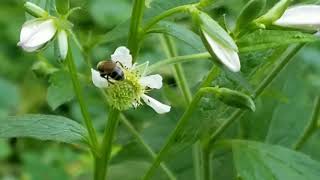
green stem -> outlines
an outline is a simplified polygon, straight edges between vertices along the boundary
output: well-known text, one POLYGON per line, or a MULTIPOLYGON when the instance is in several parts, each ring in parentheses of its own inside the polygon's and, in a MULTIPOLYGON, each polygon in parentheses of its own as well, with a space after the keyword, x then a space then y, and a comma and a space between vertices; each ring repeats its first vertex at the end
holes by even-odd
POLYGON ((193 4, 187 4, 189 5, 184 5, 176 7, 175 7, 164 12, 154 17, 148 22, 146 24, 143 29, 143 34, 147 33, 149 29, 163 19, 176 13, 183 12, 187 12, 192 5, 193 7, 193 4))
POLYGON ((168 152, 171 146, 175 141, 177 136, 184 127, 188 122, 188 121, 195 109, 196 109, 199 102, 204 95, 210 93, 216 94, 217 92, 217 88, 213 87, 204 87, 206 88, 201 88, 195 95, 192 100, 190 104, 178 122, 178 123, 173 131, 160 151, 158 155, 151 166, 148 170, 143 179, 146 180, 150 179, 157 168, 161 162, 163 158, 168 152))
POLYGON ((316 101, 315 99, 315 104, 311 118, 311 120, 306 127, 303 133, 299 139, 298 140, 296 144, 295 143, 293 147, 295 150, 299 150, 304 144, 308 139, 314 132, 317 128, 317 123, 320 112, 320 96, 317 96, 316 101))
MULTIPOLYGON (((156 158, 156 154, 151 148, 148 144, 145 143, 143 139, 137 131, 126 117, 122 114, 121 113, 120 118, 121 122, 126 126, 129 131, 138 141, 146 150, 149 155, 154 159, 156 158)), ((176 180, 176 177, 174 175, 167 166, 163 163, 161 163, 160 166, 162 169, 167 175, 170 180, 176 180)))
POLYGON ((189 62, 195 60, 208 60, 206 59, 211 58, 211 55, 209 53, 205 52, 206 53, 202 53, 187 55, 181 56, 171 57, 167 59, 161 60, 154 64, 148 67, 148 73, 152 72, 164 66, 174 64, 189 62))
POLYGON ((202 164, 201 162, 202 168, 201 167, 202 171, 201 177, 202 175, 202 180, 210 180, 210 149, 209 151, 208 147, 203 147, 202 152, 201 150, 201 154, 202 164))
MULTIPOLYGON (((284 68, 290 61, 299 51, 304 45, 305 44, 301 44, 294 47, 288 50, 288 52, 285 56, 275 68, 268 75, 257 88, 253 96, 254 99, 262 94, 262 93, 271 83, 277 76, 281 70, 285 69, 284 68)), ((210 147, 214 144, 217 139, 232 123, 238 119, 243 115, 245 111, 239 109, 234 112, 210 137, 207 143, 209 144, 206 144, 210 147)))
POLYGON ((206 79, 200 84, 200 88, 207 87, 211 85, 212 81, 218 77, 220 73, 220 68, 217 68, 219 67, 213 65, 208 74, 206 77, 206 79))
POLYGON ((89 137, 89 142, 94 153, 98 148, 98 143, 95 129, 92 122, 93 122, 89 114, 89 112, 84 99, 83 93, 78 77, 76 67, 72 54, 70 44, 68 49, 69 49, 66 60, 68 65, 69 72, 71 77, 75 93, 79 103, 82 115, 84 119, 85 125, 88 131, 89 137))
POLYGON ((105 180, 107 177, 107 173, 109 161, 111 156, 112 148, 112 144, 114 137, 117 125, 118 125, 120 111, 119 111, 115 109, 110 109, 108 120, 106 126, 102 143, 101 147, 100 156, 97 163, 97 169, 95 175, 96 175, 95 180, 105 180))
MULTIPOLYGON (((181 92, 182 92, 183 95, 187 104, 189 104, 190 103, 192 99, 192 95, 189 87, 185 76, 183 70, 183 69, 180 63, 176 63, 178 64, 174 64, 174 70, 175 80, 176 80, 181 92)), ((178 54, 175 46, 173 40, 169 37, 165 35, 163 35, 162 38, 161 37, 163 43, 162 43, 165 50, 166 54, 169 58, 176 57, 178 54)))
POLYGON ((133 8, 131 16, 133 18, 131 18, 129 34, 128 41, 128 48, 130 49, 133 60, 135 62, 136 57, 138 54, 140 47, 140 32, 141 24, 143 16, 145 3, 145 0, 134 0, 133 8))

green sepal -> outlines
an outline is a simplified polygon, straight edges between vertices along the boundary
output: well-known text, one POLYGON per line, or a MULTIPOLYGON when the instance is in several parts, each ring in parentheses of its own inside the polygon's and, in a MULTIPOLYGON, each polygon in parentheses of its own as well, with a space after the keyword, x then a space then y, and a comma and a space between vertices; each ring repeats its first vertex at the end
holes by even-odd
POLYGON ((252 111, 255 111, 255 104, 250 96, 247 95, 241 92, 233 90, 226 88, 218 88, 217 91, 216 95, 219 100, 228 105, 231 106, 239 108, 248 109, 252 111))
POLYGON ((35 4, 30 2, 26 2, 24 5, 25 11, 31 15, 37 18, 46 17, 48 16, 48 12, 43 9, 35 4))
POLYGON ((206 13, 199 11, 198 13, 194 14, 195 18, 197 18, 197 23, 199 26, 202 33, 205 32, 213 39, 220 44, 227 48, 235 50, 237 53, 238 51, 238 49, 236 44, 230 35, 215 21, 208 15, 206 13))
POLYGON ((256 18, 255 23, 259 26, 261 26, 261 24, 265 25, 269 25, 280 18, 288 7, 292 1, 293 0, 281 0, 271 8, 268 12, 257 19, 256 18))

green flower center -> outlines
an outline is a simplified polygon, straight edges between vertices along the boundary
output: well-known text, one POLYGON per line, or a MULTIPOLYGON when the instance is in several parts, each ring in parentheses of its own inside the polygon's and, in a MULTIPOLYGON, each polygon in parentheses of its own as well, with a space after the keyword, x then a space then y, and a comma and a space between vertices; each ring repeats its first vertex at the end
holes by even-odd
POLYGON ((143 93, 144 95, 144 87, 141 86, 139 82, 140 77, 136 72, 128 70, 123 69, 124 74, 125 78, 123 81, 116 81, 107 88, 106 92, 107 92, 110 105, 119 110, 125 110, 131 108, 133 103, 137 103, 140 104, 140 98, 143 93))

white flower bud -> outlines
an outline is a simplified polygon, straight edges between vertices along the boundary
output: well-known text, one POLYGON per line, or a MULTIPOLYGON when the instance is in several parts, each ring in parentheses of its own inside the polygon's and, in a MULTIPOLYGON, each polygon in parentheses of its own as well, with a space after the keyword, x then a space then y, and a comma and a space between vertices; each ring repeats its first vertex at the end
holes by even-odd
POLYGON ((57 30, 55 23, 53 19, 48 19, 44 20, 40 19, 34 19, 36 20, 27 21, 22 27, 20 35, 20 41, 18 42, 18 46, 21 46, 24 50, 28 52, 32 52, 37 50, 42 47, 49 41, 53 38, 57 30))
POLYGON ((68 39, 67 34, 65 30, 60 30, 62 31, 58 32, 57 36, 58 46, 59 51, 59 55, 62 60, 65 60, 68 52, 68 39))
POLYGON ((276 25, 286 27, 301 29, 306 30, 314 30, 316 31, 320 29, 320 5, 302 5, 298 6, 295 6, 287 9, 282 16, 278 20, 273 23, 276 25))

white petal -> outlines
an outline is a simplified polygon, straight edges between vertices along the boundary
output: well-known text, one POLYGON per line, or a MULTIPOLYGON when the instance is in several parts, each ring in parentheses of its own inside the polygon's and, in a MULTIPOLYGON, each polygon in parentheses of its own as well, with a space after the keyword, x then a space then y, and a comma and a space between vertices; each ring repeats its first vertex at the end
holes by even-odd
POLYGON ((299 6, 295 6, 287 9, 284 13, 281 18, 274 22, 275 25, 279 25, 280 26, 296 28, 308 30, 319 30, 320 26, 320 6, 318 5, 301 5, 299 6))
POLYGON ((29 22, 27 22, 23 25, 20 36, 20 42, 17 44, 20 46, 30 48, 38 47, 43 45, 47 42, 52 39, 56 32, 56 27, 53 20, 49 19, 50 20, 37 20, 29 22))
POLYGON ((92 75, 92 81, 95 86, 99 88, 104 88, 108 87, 108 82, 105 78, 101 77, 99 72, 93 69, 91 69, 92 75))
POLYGON ((40 46, 30 47, 20 46, 22 47, 24 51, 29 52, 33 52, 43 47, 43 45, 38 45, 40 46))
POLYGON ((63 60, 66 59, 67 54, 68 50, 68 41, 67 34, 65 30, 61 30, 58 34, 57 36, 59 51, 60 58, 63 60))
POLYGON ((161 88, 163 84, 162 83, 162 76, 158 74, 154 75, 151 75, 140 78, 140 80, 139 80, 141 85, 145 87, 148 87, 154 89, 159 89, 161 88))
POLYGON ((122 46, 120 47, 119 47, 115 50, 114 54, 111 55, 111 60, 115 62, 119 62, 124 66, 129 69, 133 68, 132 67, 132 57, 130 53, 129 49, 125 48, 127 47, 122 46))
POLYGON ((211 49, 215 54, 222 64, 223 64, 229 69, 234 72, 239 72, 241 67, 239 57, 236 51, 233 50, 225 47, 216 42, 204 31, 203 32, 204 36, 208 42, 211 48, 211 49))
POLYGON ((169 112, 171 108, 170 106, 163 104, 160 102, 144 94, 141 98, 142 98, 144 102, 156 111, 157 113, 162 114, 169 112))

